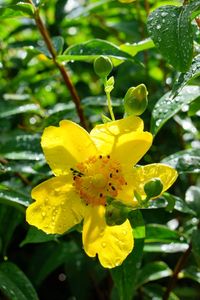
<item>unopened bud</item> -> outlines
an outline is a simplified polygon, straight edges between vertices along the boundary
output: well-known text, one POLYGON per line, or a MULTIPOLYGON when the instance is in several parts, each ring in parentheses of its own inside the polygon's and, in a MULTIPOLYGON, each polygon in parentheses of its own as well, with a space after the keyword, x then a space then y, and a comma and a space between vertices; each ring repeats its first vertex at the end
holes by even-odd
POLYGON ((125 111, 127 115, 141 115, 145 110, 148 104, 148 100, 147 98, 148 92, 145 85, 143 84, 141 84, 136 87, 133 87, 129 88, 124 98, 124 105, 125 111))
POLYGON ((156 197, 160 195, 163 189, 163 185, 160 179, 158 178, 154 178, 148 182, 144 185, 144 190, 146 194, 148 199, 156 197))
POLYGON ((107 225, 109 226, 120 225, 126 221, 129 211, 125 206, 123 207, 118 206, 120 207, 111 204, 106 207, 106 211, 105 216, 107 225))
POLYGON ((95 59, 94 64, 94 70, 97 75, 101 78, 105 78, 109 75, 112 70, 113 66, 111 60, 107 57, 102 55, 100 56, 99 57, 95 59))

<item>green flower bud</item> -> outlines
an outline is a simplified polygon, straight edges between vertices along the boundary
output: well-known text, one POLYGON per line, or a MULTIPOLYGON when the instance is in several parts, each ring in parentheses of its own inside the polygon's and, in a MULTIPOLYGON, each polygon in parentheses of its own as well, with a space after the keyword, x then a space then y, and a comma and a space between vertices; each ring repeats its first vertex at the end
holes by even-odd
POLYGON ((126 207, 120 207, 113 205, 109 205, 106 207, 106 211, 105 216, 107 225, 110 226, 120 225, 126 221, 128 214, 130 210, 126 209, 126 207))
POLYGON ((99 57, 95 59, 94 64, 94 70, 97 75, 101 78, 105 78, 109 75, 112 70, 113 66, 111 60, 107 57, 102 55, 100 56, 99 57))
POLYGON ((143 84, 141 84, 136 87, 133 87, 129 88, 124 98, 124 105, 125 111, 127 115, 141 115, 145 110, 148 104, 148 100, 147 98, 148 92, 145 85, 143 84))
POLYGON ((158 178, 154 178, 152 179, 144 185, 144 190, 146 194, 148 199, 156 197, 160 195, 163 189, 163 185, 160 179, 158 178))

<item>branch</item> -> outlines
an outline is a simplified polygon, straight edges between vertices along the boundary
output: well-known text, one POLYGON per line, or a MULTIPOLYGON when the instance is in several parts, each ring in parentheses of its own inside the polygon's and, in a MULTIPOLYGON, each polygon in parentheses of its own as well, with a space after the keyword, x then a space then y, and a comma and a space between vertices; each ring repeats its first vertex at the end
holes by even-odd
POLYGON ((52 57, 53 62, 55 65, 59 70, 65 83, 72 97, 72 99, 75 104, 77 113, 80 119, 81 126, 87 129, 87 125, 82 106, 81 105, 80 99, 76 90, 72 82, 71 81, 66 69, 65 68, 62 64, 58 63, 56 60, 57 55, 56 50, 53 45, 49 34, 41 18, 39 13, 39 9, 35 6, 32 0, 28 0, 28 1, 34 8, 34 18, 37 26, 39 30, 52 57))
POLYGON ((180 272, 183 268, 191 252, 192 248, 192 244, 190 243, 188 248, 184 254, 183 252, 183 254, 178 261, 174 269, 173 274, 169 281, 168 285, 163 297, 163 300, 168 300, 171 292, 175 286, 178 279, 178 276, 180 272))

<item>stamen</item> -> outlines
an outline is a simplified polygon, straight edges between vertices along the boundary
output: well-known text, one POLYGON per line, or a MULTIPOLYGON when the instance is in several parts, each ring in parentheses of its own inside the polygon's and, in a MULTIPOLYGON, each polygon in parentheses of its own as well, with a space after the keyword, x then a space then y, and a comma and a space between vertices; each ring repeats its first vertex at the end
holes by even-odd
POLYGON ((86 204, 97 205, 105 205, 107 197, 111 197, 113 198, 117 197, 119 191, 122 190, 122 186, 125 185, 125 180, 123 176, 119 162, 110 158, 110 155, 103 156, 102 154, 98 156, 92 156, 87 160, 83 162, 78 163, 75 168, 69 168, 72 172, 74 182, 74 186, 76 191, 86 204))

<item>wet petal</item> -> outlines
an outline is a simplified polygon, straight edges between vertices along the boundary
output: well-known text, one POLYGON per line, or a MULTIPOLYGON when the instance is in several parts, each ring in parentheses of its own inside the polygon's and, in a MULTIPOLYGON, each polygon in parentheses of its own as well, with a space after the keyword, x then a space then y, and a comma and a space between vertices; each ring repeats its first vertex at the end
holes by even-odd
POLYGON ((144 192, 144 185, 149 181, 154 178, 159 178, 161 181, 163 185, 163 189, 162 193, 168 189, 175 181, 176 180, 178 175, 175 169, 174 169, 169 166, 162 164, 157 163, 159 164, 152 164, 144 166, 134 168, 133 173, 133 183, 135 187, 134 189, 139 193, 142 198, 145 198, 146 196, 144 192))
POLYGON ((74 167, 77 162, 83 161, 87 159, 91 154, 91 156, 96 154, 96 148, 88 133, 81 127, 72 121, 65 120, 60 122, 59 127, 50 126, 45 129, 42 137, 41 144, 47 161, 55 175, 63 175, 67 173, 70 167, 74 167))
POLYGON ((113 268, 122 264, 125 259, 132 250, 133 248, 133 237, 132 230, 129 220, 125 221, 122 225, 112 226, 107 226, 105 219, 105 206, 89 206, 84 220, 83 231, 83 241, 84 249, 88 256, 94 257, 98 254, 99 261, 103 267, 108 268, 113 268))
POLYGON ((42 230, 47 233, 56 234, 62 234, 69 229, 75 225, 81 222, 83 218, 85 209, 86 206, 75 192, 73 187, 71 184, 69 176, 58 176, 50 179, 42 183, 35 187, 32 191, 32 198, 37 200, 29 206, 26 212, 26 219, 28 223, 42 230))
POLYGON ((107 123, 102 125, 97 125, 90 133, 91 137, 99 151, 101 153, 104 155, 110 154, 113 158, 119 161, 122 165, 125 164, 132 166, 137 163, 150 147, 152 143, 152 135, 148 132, 143 132, 143 121, 139 117, 131 116, 124 119, 107 123))

